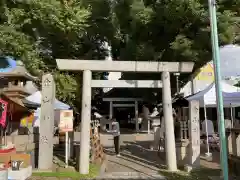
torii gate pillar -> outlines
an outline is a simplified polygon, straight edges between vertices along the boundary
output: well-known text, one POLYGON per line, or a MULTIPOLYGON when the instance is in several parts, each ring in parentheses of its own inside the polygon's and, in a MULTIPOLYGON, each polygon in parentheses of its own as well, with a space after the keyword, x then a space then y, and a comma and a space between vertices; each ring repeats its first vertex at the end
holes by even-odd
POLYGON ((171 91, 170 80, 170 76, 169 72, 162 72, 162 79, 163 85, 162 94, 164 119, 165 127, 165 145, 166 159, 166 163, 168 170, 173 171, 177 171, 176 152, 175 143, 174 124, 172 112, 172 108, 171 91))
POLYGON ((81 130, 80 143, 79 170, 81 174, 89 174, 89 164, 90 144, 90 137, 91 109, 91 88, 92 72, 89 70, 84 70, 83 72, 83 76, 82 95, 82 100, 81 119, 81 130))

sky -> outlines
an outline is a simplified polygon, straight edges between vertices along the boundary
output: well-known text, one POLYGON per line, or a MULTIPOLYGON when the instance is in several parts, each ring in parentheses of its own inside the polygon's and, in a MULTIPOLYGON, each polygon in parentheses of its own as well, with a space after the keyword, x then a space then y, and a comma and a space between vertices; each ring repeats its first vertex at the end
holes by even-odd
POLYGON ((240 76, 240 46, 234 45, 228 45, 221 48, 220 49, 220 59, 221 65, 220 63, 221 69, 221 73, 223 77, 238 76, 240 76))
MULTIPOLYGON (((240 77, 240 46, 234 45, 227 45, 225 46, 220 48, 220 58, 221 74, 223 78, 234 76, 234 77, 239 75, 240 77)), ((120 72, 111 72, 108 77, 109 80, 116 80, 122 77, 120 72)), ((111 55, 109 52, 108 57, 106 57, 106 60, 112 60, 111 55)), ((104 88, 104 93, 112 89, 110 88, 104 88)), ((104 46, 108 47, 110 53, 110 48, 107 44, 104 46)))

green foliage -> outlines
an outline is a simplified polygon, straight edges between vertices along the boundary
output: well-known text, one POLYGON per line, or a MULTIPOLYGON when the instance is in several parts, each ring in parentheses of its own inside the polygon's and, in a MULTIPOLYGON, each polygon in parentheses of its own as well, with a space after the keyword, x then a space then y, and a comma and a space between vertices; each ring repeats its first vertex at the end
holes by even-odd
MULTIPOLYGON (((201 0, 92 0, 18 0, 1 0, 0 5, 0 55, 9 55, 22 60, 27 68, 32 74, 40 77, 45 72, 52 72, 55 76, 57 87, 57 92, 58 98, 76 107, 81 107, 81 73, 65 73, 57 71, 55 58, 82 59, 104 59, 106 55, 104 47, 102 46, 105 41, 109 42, 112 47, 112 52, 114 59, 129 60, 180 61, 193 61, 196 63, 195 70, 212 59, 211 58, 210 23, 209 24, 208 2, 201 0)), ((240 42, 239 10, 240 0, 219 0, 217 8, 218 27, 219 33, 220 45, 229 44, 229 43, 240 42)), ((148 75, 124 73, 124 79, 153 79, 161 77, 152 74, 148 75)), ((102 73, 95 73, 94 78, 101 78, 102 73)), ((181 81, 185 77, 180 77, 181 81)))
POLYGON ((161 169, 159 173, 165 177, 170 180, 205 180, 210 178, 208 177, 220 177, 221 171, 220 169, 216 169, 204 167, 200 167, 200 168, 195 170, 195 168, 192 172, 188 173, 183 171, 174 172, 170 172, 166 170, 161 169))
MULTIPOLYGON (((202 2, 199 0, 147 0, 143 1, 139 0, 117 0, 114 9, 115 7, 116 20, 119 24, 119 30, 116 32, 121 32, 120 36, 125 37, 117 40, 122 41, 117 44, 121 44, 121 51, 117 54, 122 59, 128 59, 134 57, 134 59, 147 60, 176 61, 193 61, 197 63, 196 68, 197 68, 210 60, 211 54, 210 28, 208 10, 207 1, 202 2)), ((223 8, 224 4, 219 3, 218 24, 220 43, 222 45, 232 43, 235 41, 235 33, 236 27, 234 24, 234 18, 236 17, 236 13, 231 9, 223 8)), ((114 48, 119 49, 119 45, 114 48)))
POLYGON ((63 168, 58 168, 61 170, 58 172, 34 172, 32 175, 32 177, 37 178, 43 179, 43 178, 47 179, 48 177, 49 179, 52 178, 71 178, 73 180, 85 179, 92 178, 96 178, 98 175, 100 167, 94 164, 90 164, 89 170, 89 174, 83 175, 85 174, 79 174, 81 173, 72 170, 72 168, 64 168, 64 171, 63 168))
MULTIPOLYGON (((115 58, 130 60, 141 60, 164 61, 195 61, 195 69, 197 69, 212 59, 211 45, 210 24, 209 18, 208 1, 196 0, 116 0, 114 7, 114 18, 115 24, 118 24, 114 40, 112 42, 113 50, 115 58)), ((235 43, 239 37, 239 28, 237 28, 236 18, 239 17, 239 7, 239 0, 231 1, 221 0, 223 1, 218 1, 217 12, 219 37, 220 45, 235 43)), ((124 79, 132 79, 132 73, 124 73, 124 79)), ((146 74, 139 74, 135 79, 141 79, 145 78, 146 74)), ((186 80, 186 76, 180 76, 180 81, 186 80)))
MULTIPOLYGON (((57 58, 82 59, 103 59, 105 56, 105 49, 101 46, 103 41, 107 40, 107 35, 110 35, 109 31, 111 31, 110 6, 107 0, 100 1, 76 0, 57 0, 47 1, 49 0, 19 1, 9 0, 7 1, 2 1, 0 5, 1 14, 0 15, 0 55, 5 56, 9 55, 22 60, 26 67, 33 75, 38 76, 41 80, 41 75, 46 72, 51 72, 55 76, 57 88, 56 88, 58 98, 78 109, 81 105, 81 73, 65 73, 57 71, 55 60, 57 58), (104 31, 104 27, 108 27, 108 31, 104 31)), ((100 78, 102 74, 96 73, 94 78, 100 78)))

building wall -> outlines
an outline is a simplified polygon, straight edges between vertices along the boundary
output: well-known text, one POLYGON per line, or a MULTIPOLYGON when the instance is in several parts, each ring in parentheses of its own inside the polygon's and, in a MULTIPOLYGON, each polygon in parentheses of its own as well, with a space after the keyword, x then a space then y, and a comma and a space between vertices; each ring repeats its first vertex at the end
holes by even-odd
POLYGON ((185 97, 203 90, 211 84, 214 80, 214 70, 212 66, 212 63, 208 63, 200 69, 198 70, 200 71, 195 72, 193 75, 194 78, 185 85, 180 91, 180 93, 183 93, 185 97))

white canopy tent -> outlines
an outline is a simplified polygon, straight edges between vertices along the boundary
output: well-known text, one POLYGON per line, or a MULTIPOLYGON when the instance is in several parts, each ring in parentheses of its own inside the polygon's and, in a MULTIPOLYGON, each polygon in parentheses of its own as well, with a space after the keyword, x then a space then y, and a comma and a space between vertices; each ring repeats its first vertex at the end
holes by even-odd
POLYGON ((229 101, 227 102, 238 103, 240 102, 240 92, 223 92, 223 96, 224 100, 229 101))
MULTIPOLYGON (((215 84, 214 82, 202 91, 199 92, 193 95, 187 97, 186 99, 189 101, 195 100, 199 101, 199 106, 204 108, 205 124, 207 140, 207 151, 206 155, 211 157, 211 153, 209 151, 208 132, 208 121, 206 111, 206 107, 216 107, 216 95, 215 84)), ((230 85, 223 81, 221 81, 221 84, 223 96, 223 103, 224 107, 230 107, 231 109, 231 117, 232 115, 232 107, 235 107, 240 106, 240 93, 239 96, 239 101, 235 100, 231 97, 235 96, 231 93, 238 93, 239 89, 240 88, 230 85)))
MULTIPOLYGON (((27 97, 26 97, 24 102, 30 104, 41 105, 41 102, 42 96, 40 91, 38 91, 36 92, 31 95, 27 97)), ((55 98, 54 109, 65 110, 71 109, 70 108, 70 106, 56 99, 55 98)))
MULTIPOLYGON (((210 85, 209 85, 206 89, 195 94, 187 97, 186 99, 189 101, 196 100, 200 101, 199 102, 200 107, 216 107, 216 97, 215 84, 214 82, 210 85)), ((240 106, 240 91, 239 94, 239 101, 233 99, 235 98, 231 98, 229 97, 231 96, 226 94, 229 93, 238 93, 238 92, 240 89, 237 87, 230 85, 223 81, 221 83, 223 95, 224 107, 233 107, 240 106), (224 95, 225 93, 226 95, 224 95)))

